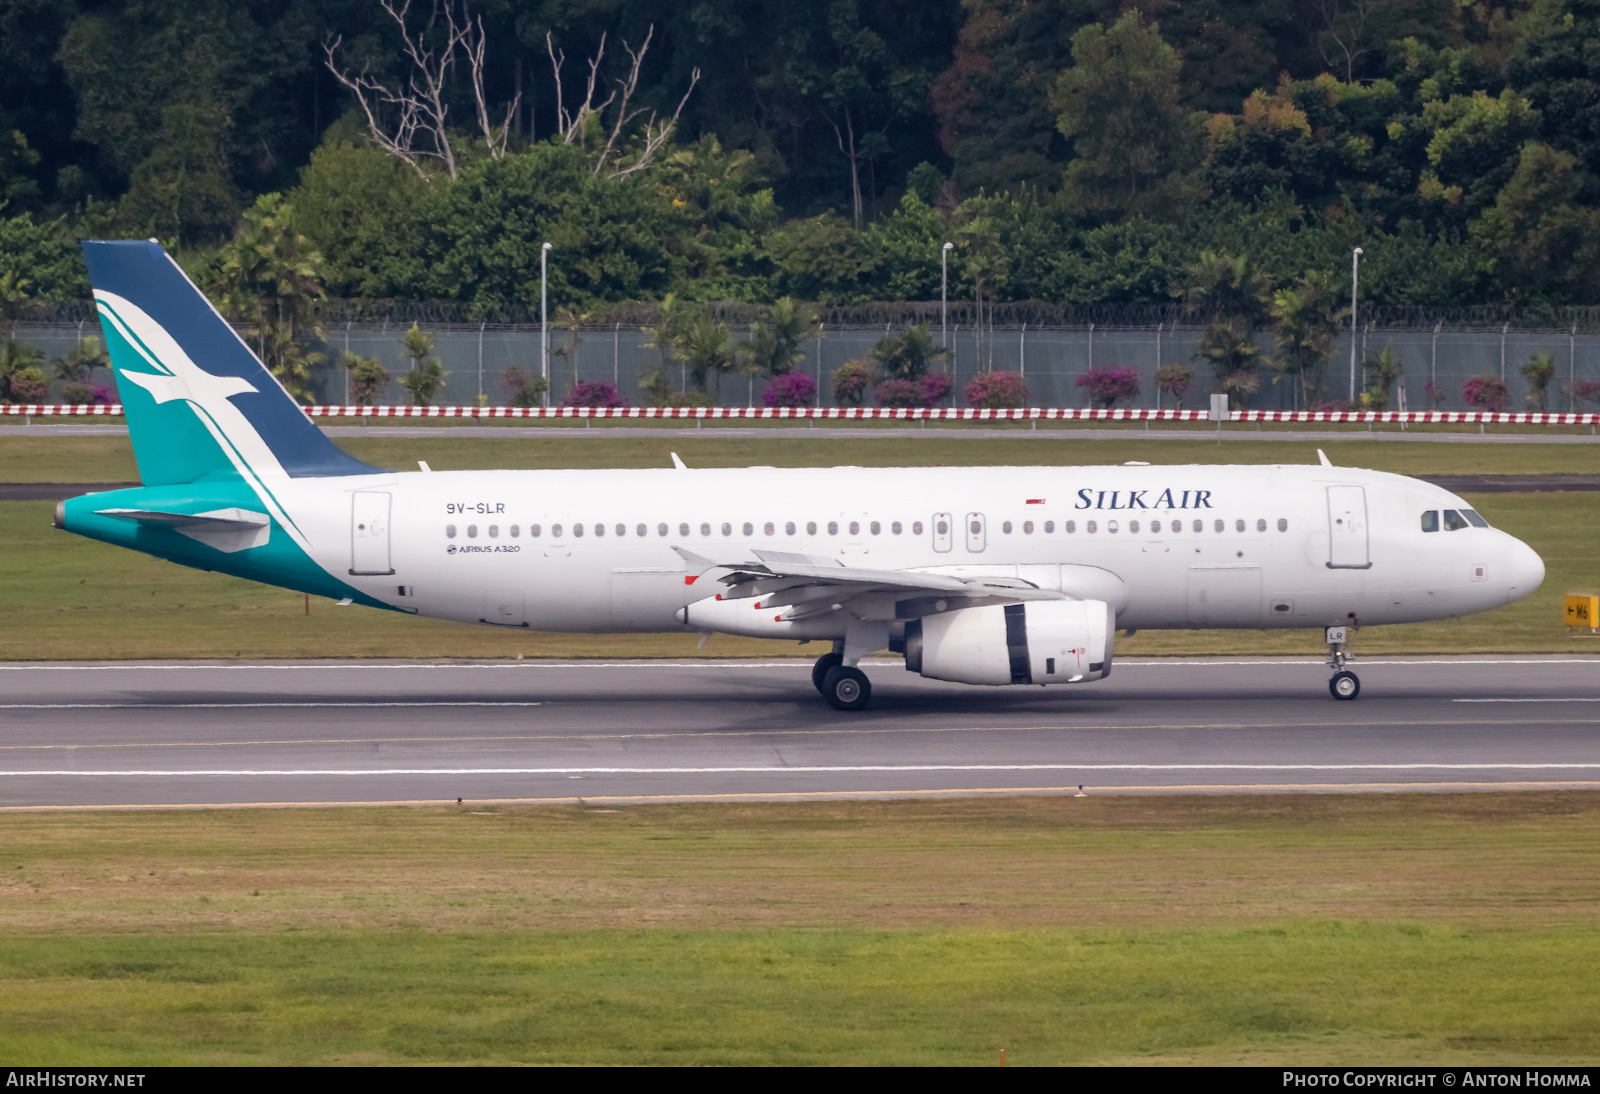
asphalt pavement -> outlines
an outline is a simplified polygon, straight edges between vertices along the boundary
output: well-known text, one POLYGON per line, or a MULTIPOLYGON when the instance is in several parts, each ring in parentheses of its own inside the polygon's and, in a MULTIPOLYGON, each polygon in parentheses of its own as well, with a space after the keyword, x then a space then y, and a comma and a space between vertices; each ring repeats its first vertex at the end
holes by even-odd
POLYGON ((0 667, 0 809, 478 802, 737 800, 1038 793, 1228 792, 1508 789, 1600 786, 1600 655, 1358 658, 1362 698, 1338 703, 1327 693, 1328 668, 1314 659, 1120 659, 1106 682, 1066 687, 977 688, 922 680, 887 660, 865 664, 876 688, 871 708, 854 716, 833 712, 811 688, 808 661, 405 663, 401 662, 8 664, 0 667))

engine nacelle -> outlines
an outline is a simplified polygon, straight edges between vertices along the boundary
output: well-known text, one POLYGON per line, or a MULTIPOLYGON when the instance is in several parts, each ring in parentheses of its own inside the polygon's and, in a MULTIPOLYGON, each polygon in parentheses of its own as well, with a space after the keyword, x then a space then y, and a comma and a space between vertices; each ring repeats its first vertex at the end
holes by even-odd
POLYGON ((913 621, 906 625, 905 658, 907 670, 935 679, 974 684, 1068 684, 1104 679, 1111 671, 1115 623, 1114 610, 1108 603, 1092 600, 1060 600, 966 608, 913 621))

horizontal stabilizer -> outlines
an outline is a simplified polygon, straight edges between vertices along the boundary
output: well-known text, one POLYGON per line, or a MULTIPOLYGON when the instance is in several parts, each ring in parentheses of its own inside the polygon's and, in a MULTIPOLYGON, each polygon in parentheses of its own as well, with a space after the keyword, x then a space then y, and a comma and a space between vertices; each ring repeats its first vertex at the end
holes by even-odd
POLYGON ((167 528, 226 553, 231 553, 266 544, 270 536, 271 520, 266 514, 235 508, 224 509, 192 514, 166 511, 123 508, 97 510, 99 515, 132 521, 145 526, 167 528))

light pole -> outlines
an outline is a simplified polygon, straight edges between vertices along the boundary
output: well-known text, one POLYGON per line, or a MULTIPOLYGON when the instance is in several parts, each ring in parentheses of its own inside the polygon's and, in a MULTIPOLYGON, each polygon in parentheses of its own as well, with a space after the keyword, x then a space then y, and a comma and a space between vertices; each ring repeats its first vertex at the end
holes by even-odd
POLYGON ((941 251, 941 348, 948 348, 947 323, 947 288, 948 284, 947 261, 949 251, 953 249, 953 243, 945 242, 941 251))
POLYGON ((552 245, 545 241, 541 250, 541 374, 545 382, 545 390, 542 396, 545 407, 549 405, 549 340, 547 306, 547 261, 552 245))
POLYGON ((1349 391, 1348 399, 1351 404, 1355 403, 1357 376, 1357 323, 1359 260, 1364 253, 1361 247, 1355 247, 1352 257, 1352 304, 1349 391))

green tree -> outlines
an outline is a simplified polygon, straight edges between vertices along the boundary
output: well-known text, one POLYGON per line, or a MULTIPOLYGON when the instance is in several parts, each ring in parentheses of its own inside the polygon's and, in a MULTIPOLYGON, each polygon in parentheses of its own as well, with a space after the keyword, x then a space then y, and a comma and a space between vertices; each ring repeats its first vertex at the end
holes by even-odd
POLYGON ((1360 400, 1364 408, 1375 410, 1384 410, 1388 408, 1394 383, 1403 378, 1404 364, 1392 346, 1385 346, 1381 352, 1363 362, 1365 388, 1360 400))
POLYGON ((1271 363, 1273 368, 1290 379, 1295 386, 1295 408, 1314 406, 1324 398, 1324 372, 1340 316, 1339 297, 1326 276, 1313 270, 1291 288, 1280 289, 1272 294, 1270 312, 1273 322, 1277 354, 1271 363))
POLYGON ((378 359, 373 357, 363 357, 347 351, 341 356, 340 363, 347 371, 349 387, 348 396, 354 405, 373 406, 385 397, 391 375, 378 359))
POLYGON ((755 374, 770 377, 786 373, 805 359, 803 343, 821 337, 821 328, 814 310, 786 296, 777 300, 769 311, 768 320, 750 324, 748 341, 742 347, 745 357, 755 374))
POLYGON ((739 356, 726 323, 714 319, 708 312, 702 311, 686 324, 676 342, 674 356, 685 365, 695 391, 713 394, 713 385, 720 388, 720 375, 735 369, 739 363, 739 356))
POLYGON ((425 407, 430 406, 443 388, 447 375, 440 360, 432 355, 435 344, 435 336, 430 332, 423 332, 415 322, 402 339, 402 350, 411 361, 410 369, 398 380, 412 396, 414 406, 425 407))
POLYGON ((1188 139, 1186 113, 1179 99, 1181 61, 1176 51, 1162 39, 1156 23, 1145 23, 1139 10, 1129 10, 1108 29, 1096 23, 1083 27, 1072 38, 1073 65, 1062 72, 1050 93, 1058 130, 1072 141, 1073 157, 1066 170, 1063 197, 1072 205, 1095 217, 1114 217, 1160 204, 1159 186, 1182 165, 1188 139))
POLYGON ((1530 409, 1536 412, 1543 412, 1549 410, 1549 387, 1555 375, 1556 365, 1554 357, 1550 354, 1541 352, 1531 355, 1529 360, 1521 366, 1520 371, 1528 385, 1527 399, 1530 409))
POLYGON ((249 339, 254 341, 263 362, 295 398, 310 402, 310 370, 324 355, 310 348, 310 341, 324 337, 318 321, 326 295, 322 285, 322 257, 297 230, 293 209, 276 193, 262 195, 244 215, 233 242, 219 253, 213 290, 221 298, 223 309, 244 321, 249 339))
POLYGON ((902 336, 881 338, 870 352, 880 374, 889 379, 904 380, 919 380, 926 375, 931 364, 948 358, 948 350, 933 344, 929 323, 910 325, 902 336))
POLYGON ((1523 147, 1514 173, 1494 202, 1472 226, 1472 237, 1485 247, 1509 299, 1539 303, 1586 303, 1600 298, 1600 210, 1581 204, 1582 190, 1594 184, 1578 169, 1576 157, 1531 140, 1523 147))

